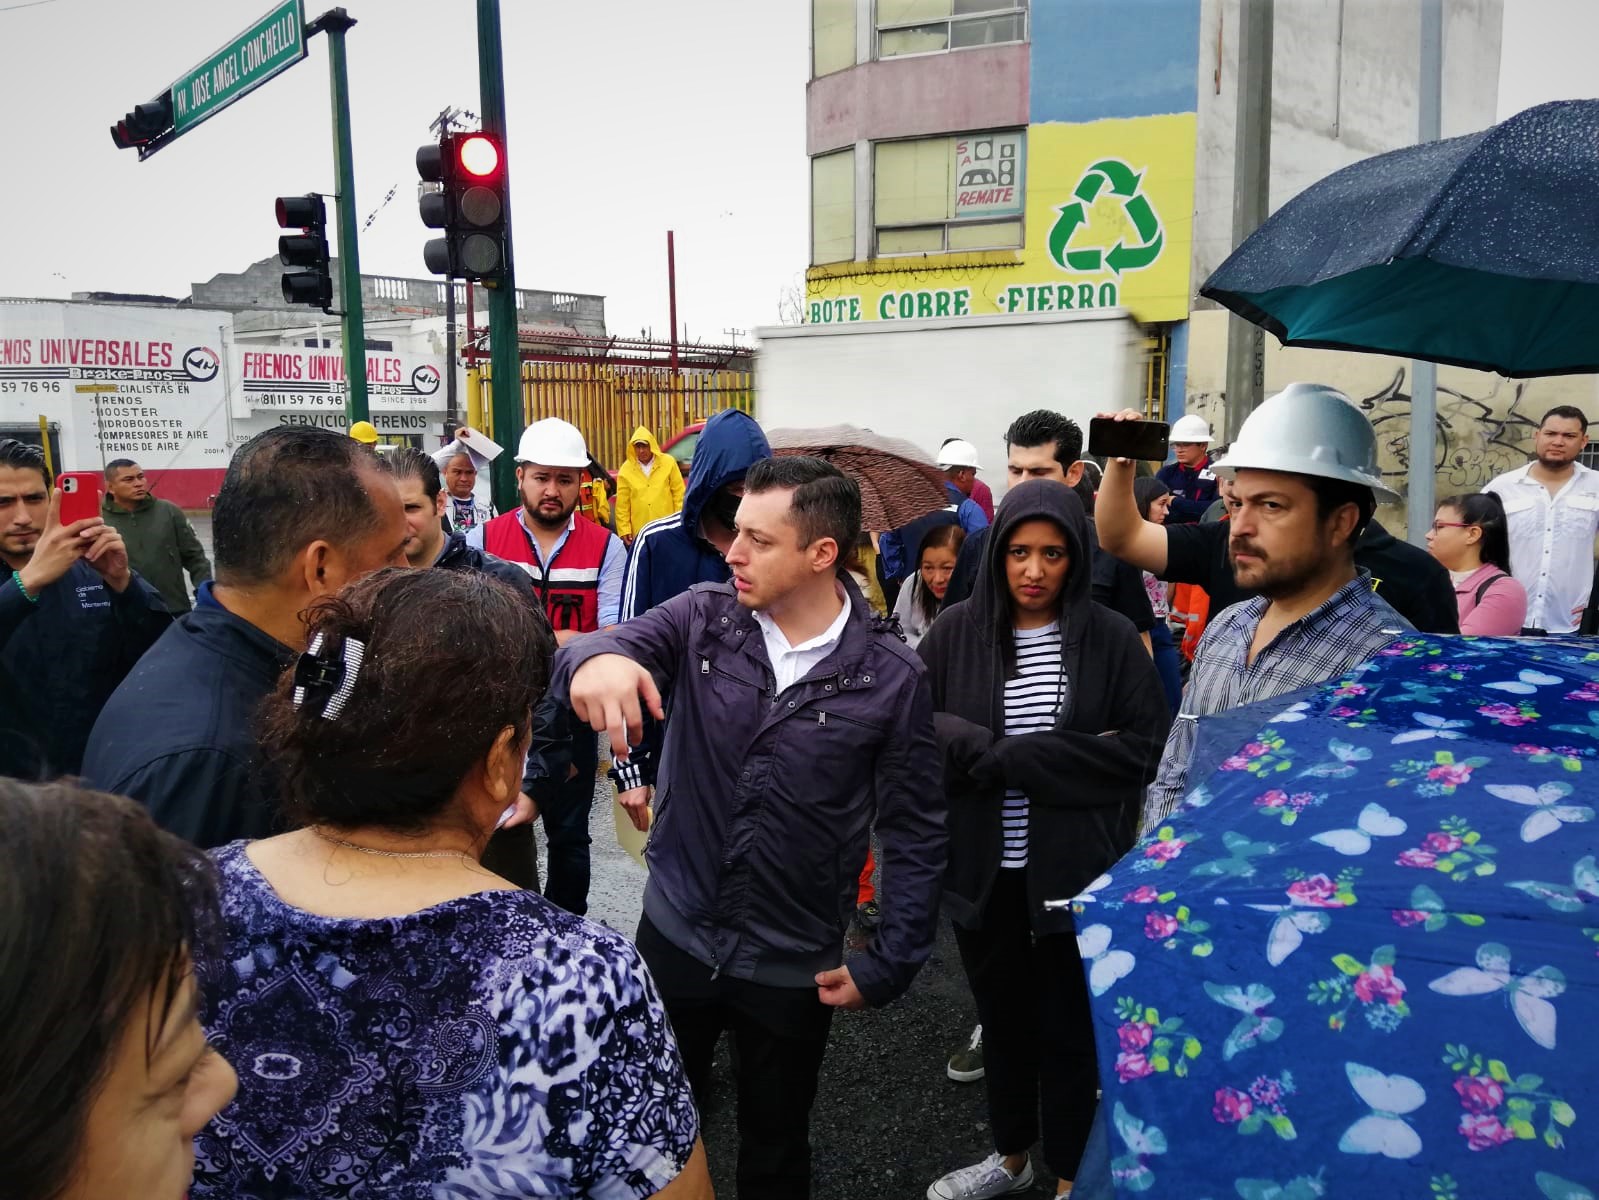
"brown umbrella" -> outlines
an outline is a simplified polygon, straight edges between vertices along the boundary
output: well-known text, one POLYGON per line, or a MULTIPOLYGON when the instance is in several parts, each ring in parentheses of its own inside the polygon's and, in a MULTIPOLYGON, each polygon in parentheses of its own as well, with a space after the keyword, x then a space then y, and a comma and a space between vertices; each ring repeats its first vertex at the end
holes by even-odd
POLYGON ((849 424, 816 428, 786 428, 767 431, 767 439, 775 455, 812 455, 829 461, 857 482, 861 490, 863 528, 877 533, 897 529, 922 516, 949 506, 943 474, 926 452, 910 441, 882 435, 849 424))

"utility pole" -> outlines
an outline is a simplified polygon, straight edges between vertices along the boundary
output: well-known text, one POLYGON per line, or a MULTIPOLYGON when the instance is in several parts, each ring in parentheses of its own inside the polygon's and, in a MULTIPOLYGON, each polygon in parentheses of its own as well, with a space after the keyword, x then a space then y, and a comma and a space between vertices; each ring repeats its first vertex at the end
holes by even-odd
POLYGON ((345 364, 347 392, 346 409, 349 423, 370 420, 363 302, 357 236, 357 215, 354 188, 353 155, 345 42, 345 33, 357 22, 342 8, 333 8, 307 26, 307 34, 322 32, 328 35, 333 126, 340 291, 342 306, 342 351, 345 364))
POLYGON ((505 249, 503 281, 488 290, 492 374, 491 397, 495 440, 509 452, 500 454, 490 467, 494 504, 500 512, 513 511, 519 503, 515 473, 515 452, 524 424, 512 241, 508 165, 510 158, 505 109, 503 55, 499 0, 477 0, 481 124, 484 132, 496 136, 504 149, 505 249))
MULTIPOLYGON (((1232 240, 1234 250, 1263 223, 1270 211, 1270 164, 1272 93, 1273 18, 1274 0, 1241 0, 1238 51, 1232 240)), ((1246 417, 1261 403, 1264 386, 1264 331, 1235 314, 1229 314, 1226 374, 1226 440, 1235 440, 1246 417)))
MULTIPOLYGON (((1435 513, 1436 455, 1436 405, 1437 363, 1417 359, 1412 362, 1412 400, 1408 433, 1409 475, 1407 501, 1407 540, 1414 545, 1423 546, 1435 513)), ((1424 143, 1440 139, 1441 133, 1441 108, 1443 29, 1442 0, 1421 0, 1419 84, 1419 142, 1424 143)))

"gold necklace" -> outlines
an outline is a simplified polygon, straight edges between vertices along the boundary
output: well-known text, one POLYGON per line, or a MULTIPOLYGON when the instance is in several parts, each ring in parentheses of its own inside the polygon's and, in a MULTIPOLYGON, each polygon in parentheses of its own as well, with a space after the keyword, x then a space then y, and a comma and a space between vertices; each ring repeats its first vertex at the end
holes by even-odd
POLYGON ((403 859, 442 858, 456 857, 469 860, 470 856, 466 852, 458 850, 405 852, 384 850, 360 845, 346 840, 333 837, 312 826, 312 832, 319 838, 332 844, 374 856, 403 859))

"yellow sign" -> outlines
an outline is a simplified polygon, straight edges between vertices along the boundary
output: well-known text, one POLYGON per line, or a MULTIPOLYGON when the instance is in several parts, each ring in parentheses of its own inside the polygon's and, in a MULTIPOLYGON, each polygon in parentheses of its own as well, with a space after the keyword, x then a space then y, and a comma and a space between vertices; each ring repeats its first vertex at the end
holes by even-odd
POLYGON ((1017 251, 891 257, 813 269, 808 277, 804 319, 811 324, 1125 307, 1142 322, 1184 321, 1189 315, 1196 125, 1194 113, 1077 124, 1050 123, 1028 127, 1025 246, 1017 251))

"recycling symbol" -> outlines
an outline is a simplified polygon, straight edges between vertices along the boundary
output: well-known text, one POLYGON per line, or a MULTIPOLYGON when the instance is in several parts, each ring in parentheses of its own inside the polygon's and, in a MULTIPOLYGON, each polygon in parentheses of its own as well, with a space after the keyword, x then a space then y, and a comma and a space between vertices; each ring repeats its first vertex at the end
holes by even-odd
POLYGON ((1086 170, 1075 187, 1073 201, 1055 208, 1058 215, 1048 237, 1048 251, 1051 259, 1061 268, 1081 272, 1096 272, 1107 268, 1116 274, 1147 267, 1154 263, 1163 248, 1164 236, 1160 221, 1148 199, 1140 190, 1142 175, 1120 159, 1106 159, 1095 163, 1086 170), (1096 247, 1070 248, 1072 240, 1088 223, 1087 206, 1091 206, 1108 185, 1110 195, 1120 198, 1124 210, 1141 240, 1141 244, 1129 245, 1120 240, 1107 251, 1096 247))

